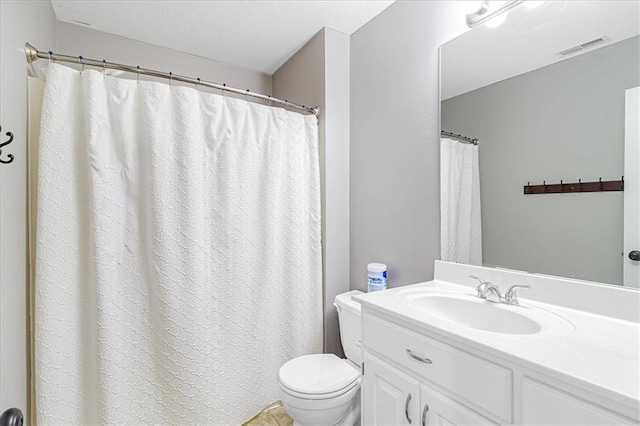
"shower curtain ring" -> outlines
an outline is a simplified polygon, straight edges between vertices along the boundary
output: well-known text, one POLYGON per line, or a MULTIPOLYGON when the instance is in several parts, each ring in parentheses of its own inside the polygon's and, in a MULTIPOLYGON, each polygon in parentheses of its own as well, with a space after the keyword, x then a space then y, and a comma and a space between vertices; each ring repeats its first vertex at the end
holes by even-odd
POLYGON ((82 63, 83 57, 81 54, 79 57, 78 55, 78 61, 81 66, 80 74, 81 73, 84 71, 85 66, 83 62, 82 63))
POLYGON ((196 78, 197 82, 195 85, 195 89, 197 90, 201 84, 201 80, 200 77, 198 77, 196 78))
POLYGON ((172 86, 172 80, 173 76, 172 72, 169 72, 170 86, 171 88, 172 86))
POLYGON ((221 90, 221 95, 224 96, 225 94, 226 83, 223 83, 222 87, 223 85, 223 88, 221 90))
POLYGON ((52 57, 53 51, 49 50, 48 52, 48 56, 49 64, 51 64, 53 62, 52 57))
POLYGON ((103 77, 106 76, 106 60, 104 59, 102 60, 103 66, 103 77))
POLYGON ((138 64, 136 67, 137 71, 136 72, 136 79, 137 83, 139 83, 140 71, 140 67, 138 64))

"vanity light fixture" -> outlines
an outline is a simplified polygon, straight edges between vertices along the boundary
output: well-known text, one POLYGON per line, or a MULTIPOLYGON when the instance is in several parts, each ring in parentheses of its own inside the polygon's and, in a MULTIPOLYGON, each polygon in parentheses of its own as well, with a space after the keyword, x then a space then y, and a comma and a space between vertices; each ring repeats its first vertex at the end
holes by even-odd
MULTIPOLYGON (((479 9, 473 13, 467 14, 466 22, 469 27, 474 28, 483 24, 505 13, 515 7, 525 2, 523 0, 501 1, 499 2, 484 0, 479 9), (494 7, 493 3, 499 4, 494 7)), ((503 15, 500 22, 493 26, 497 26, 503 22, 505 18, 503 15)))
POLYGON ((506 20, 507 16, 506 12, 496 16, 487 21, 484 25, 489 28, 496 28, 503 24, 506 20))

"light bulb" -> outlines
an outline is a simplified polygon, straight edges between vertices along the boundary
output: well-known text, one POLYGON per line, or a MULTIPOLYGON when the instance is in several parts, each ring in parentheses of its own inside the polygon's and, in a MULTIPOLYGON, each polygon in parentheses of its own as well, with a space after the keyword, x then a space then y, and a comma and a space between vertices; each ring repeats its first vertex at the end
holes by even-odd
POLYGON ((481 1, 466 1, 468 2, 464 2, 465 6, 465 13, 467 14, 471 14, 477 12, 480 8, 483 2, 481 1))

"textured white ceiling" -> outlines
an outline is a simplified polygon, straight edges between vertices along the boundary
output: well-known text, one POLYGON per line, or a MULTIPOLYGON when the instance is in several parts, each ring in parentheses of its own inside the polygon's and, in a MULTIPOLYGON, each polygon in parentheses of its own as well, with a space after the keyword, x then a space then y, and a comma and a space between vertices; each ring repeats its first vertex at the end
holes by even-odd
POLYGON ((606 35, 612 40, 600 47, 606 46, 640 34, 640 1, 547 1, 532 10, 522 4, 509 12, 505 22, 497 28, 490 28, 485 25, 474 29, 444 45, 441 52, 442 64, 442 99, 446 99, 567 59, 577 56, 576 54, 563 58, 556 56, 557 52, 606 35))
POLYGON ((97 30, 115 34, 160 46, 271 74, 293 54, 325 26, 350 35, 394 1, 206 1, 170 0, 162 1, 66 0, 51 0, 57 18, 61 21, 86 24, 97 30))

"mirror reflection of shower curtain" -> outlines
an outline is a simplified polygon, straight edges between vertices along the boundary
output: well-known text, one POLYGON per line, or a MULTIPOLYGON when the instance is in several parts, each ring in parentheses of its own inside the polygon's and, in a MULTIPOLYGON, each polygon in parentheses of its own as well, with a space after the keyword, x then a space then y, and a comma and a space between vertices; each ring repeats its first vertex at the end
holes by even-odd
POLYGON ((476 265, 482 265, 482 243, 478 145, 466 144, 448 138, 441 138, 441 260, 476 265))

